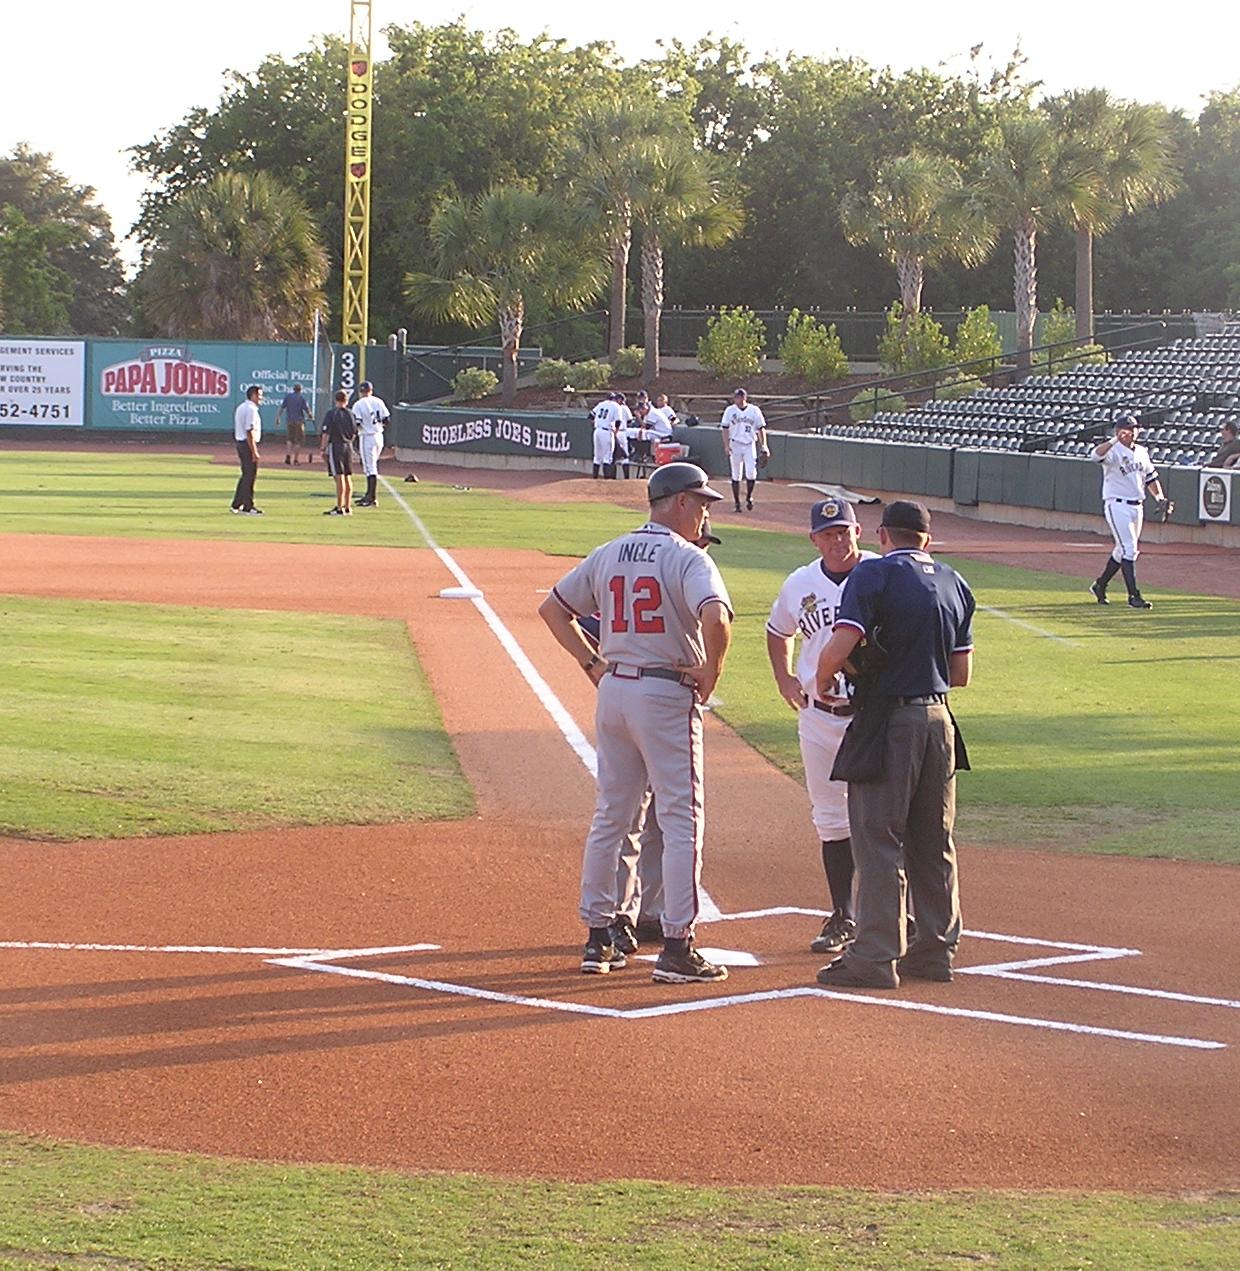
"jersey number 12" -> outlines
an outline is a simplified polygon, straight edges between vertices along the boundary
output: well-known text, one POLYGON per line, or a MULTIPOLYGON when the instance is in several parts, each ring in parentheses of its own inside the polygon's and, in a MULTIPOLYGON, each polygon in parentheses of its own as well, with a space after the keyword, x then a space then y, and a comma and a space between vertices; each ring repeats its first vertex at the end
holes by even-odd
MULTIPOLYGON (((664 620, 657 612, 662 602, 661 586, 654 576, 640 576, 632 583, 632 628, 634 632, 644 634, 661 634, 665 632, 664 620)), ((627 633, 630 627, 627 611, 627 592, 628 580, 621 574, 610 579, 608 586, 611 593, 613 610, 611 627, 612 633, 627 633)))

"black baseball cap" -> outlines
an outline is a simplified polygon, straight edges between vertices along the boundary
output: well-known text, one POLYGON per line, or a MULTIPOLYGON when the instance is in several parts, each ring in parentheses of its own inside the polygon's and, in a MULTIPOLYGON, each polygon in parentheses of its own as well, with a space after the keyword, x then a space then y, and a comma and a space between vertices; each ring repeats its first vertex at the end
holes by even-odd
POLYGON ((747 390, 741 386, 733 390, 732 397, 743 396, 747 397, 747 390))
POLYGON ((702 546, 707 543, 714 545, 719 545, 723 541, 710 530, 708 525, 695 545, 702 546))
POLYGON ((360 383, 358 387, 360 391, 374 390, 371 382, 367 380, 360 383))
POLYGON ((915 501, 895 500, 885 506, 880 524, 883 527, 900 529, 929 534, 931 526, 930 513, 925 506, 915 501))
POLYGON ((858 521, 851 503, 841 498, 827 498, 814 504, 810 511, 810 532, 815 533, 830 528, 842 525, 856 525, 858 521))

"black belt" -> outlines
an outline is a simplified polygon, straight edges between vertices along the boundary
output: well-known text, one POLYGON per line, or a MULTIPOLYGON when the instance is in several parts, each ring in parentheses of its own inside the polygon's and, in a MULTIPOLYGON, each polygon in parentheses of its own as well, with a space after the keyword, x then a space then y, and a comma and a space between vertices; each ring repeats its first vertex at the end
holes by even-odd
POLYGON ((1127 499, 1112 496, 1112 501, 1124 503, 1129 505, 1138 506, 1143 505, 1143 500, 1127 499))
POLYGON ((852 702, 828 703, 816 699, 811 702, 814 709, 836 716, 845 717, 855 714, 852 702))
POLYGON ((944 693, 933 693, 924 695, 912 696, 900 696, 893 698, 897 706, 929 705, 942 704, 946 702, 948 696, 944 693))
POLYGON ((677 683, 690 688, 695 687, 695 681, 687 675, 672 668, 652 667, 633 667, 622 664, 610 663, 606 672, 620 679, 655 678, 677 683))

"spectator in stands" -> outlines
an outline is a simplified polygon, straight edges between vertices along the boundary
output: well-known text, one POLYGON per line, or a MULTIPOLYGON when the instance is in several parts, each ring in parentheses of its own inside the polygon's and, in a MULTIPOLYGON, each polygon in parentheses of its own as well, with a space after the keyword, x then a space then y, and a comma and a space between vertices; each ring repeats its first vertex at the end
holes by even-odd
POLYGON ((1238 428, 1235 423, 1228 421, 1221 425, 1220 448, 1206 466, 1217 468, 1227 468, 1240 466, 1240 441, 1237 437, 1238 428))

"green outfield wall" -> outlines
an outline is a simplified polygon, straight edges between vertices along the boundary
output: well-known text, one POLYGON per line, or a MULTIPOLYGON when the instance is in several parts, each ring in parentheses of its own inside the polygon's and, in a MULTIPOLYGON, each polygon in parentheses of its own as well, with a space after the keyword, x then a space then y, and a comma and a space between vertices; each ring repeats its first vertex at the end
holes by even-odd
MULTIPOLYGON (((770 432, 771 460, 763 475, 768 478, 910 495, 939 506, 950 505, 967 514, 971 508, 989 514, 998 507, 1043 515, 1024 517, 1025 522, 1069 526, 1085 517, 1100 523, 1100 477, 1098 465, 1086 458, 827 437, 809 434, 770 432)), ((396 407, 389 436, 400 458, 413 462, 444 462, 467 466, 538 466, 589 472, 592 458, 592 427, 584 415, 427 407, 396 407)), ((1186 531, 1212 525, 1225 532, 1240 525, 1240 469, 1223 474, 1197 468, 1161 468, 1164 489, 1177 505, 1170 522, 1186 531)), ((718 426, 677 427, 676 438, 690 447, 690 457, 715 477, 727 478, 728 469, 718 426)))

